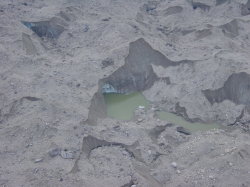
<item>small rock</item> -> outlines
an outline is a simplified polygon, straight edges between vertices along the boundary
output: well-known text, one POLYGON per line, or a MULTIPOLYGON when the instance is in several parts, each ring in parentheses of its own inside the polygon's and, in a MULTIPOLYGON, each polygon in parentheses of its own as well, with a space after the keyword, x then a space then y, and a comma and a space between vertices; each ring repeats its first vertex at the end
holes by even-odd
POLYGON ((145 106, 138 106, 139 109, 145 109, 145 106))
POLYGON ((177 132, 182 133, 186 135, 191 135, 191 132, 183 127, 178 127, 176 128, 177 132))
POLYGON ((137 119, 137 123, 138 121, 139 123, 143 121, 143 120, 144 119, 141 118, 137 119))
POLYGON ((110 17, 102 19, 102 21, 108 21, 112 18, 110 17))
POLYGON ((125 151, 122 151, 122 153, 125 157, 126 156, 128 155, 127 151, 123 150, 125 151))
POLYGON ((181 174, 181 171, 179 170, 176 171, 177 174, 181 174))
POLYGON ((209 179, 213 180, 214 178, 214 176, 213 175, 209 175, 209 179))
POLYGON ((133 185, 130 187, 137 187, 137 185, 133 185))
POLYGON ((50 157, 54 157, 59 155, 61 151, 61 149, 60 148, 57 148, 50 150, 48 154, 49 154, 50 157))
POLYGON ((176 162, 172 162, 171 165, 173 168, 177 168, 177 163, 176 162))
POLYGON ((29 145, 28 143, 25 147, 27 148, 33 145, 31 142, 29 145))
POLYGON ((229 162, 229 166, 233 166, 233 163, 229 162))
POLYGON ((118 124, 117 126, 113 127, 115 131, 117 131, 121 130, 121 128, 118 124))
POLYGON ((44 161, 43 160, 43 158, 38 158, 37 160, 36 158, 34 162, 37 163, 44 161))
POLYGON ((67 159, 74 159, 75 158, 75 154, 74 151, 72 151, 65 149, 66 150, 61 150, 60 154, 62 158, 67 159))
POLYGON ((83 30, 83 32, 88 32, 89 28, 90 27, 86 24, 85 23, 83 30))
POLYGON ((225 153, 229 153, 230 151, 230 149, 226 148, 225 151, 225 153))

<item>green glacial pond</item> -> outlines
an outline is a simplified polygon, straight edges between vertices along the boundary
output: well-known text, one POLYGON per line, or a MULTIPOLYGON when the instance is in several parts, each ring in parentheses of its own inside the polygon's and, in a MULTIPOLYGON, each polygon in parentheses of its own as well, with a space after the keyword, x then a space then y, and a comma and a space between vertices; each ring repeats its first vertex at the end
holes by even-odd
POLYGON ((133 116, 133 114, 136 108, 140 106, 144 106, 146 109, 149 103, 141 93, 137 92, 136 93, 128 94, 104 94, 105 101, 107 106, 107 114, 109 117, 121 120, 131 120, 133 116))
MULTIPOLYGON (((107 106, 107 114, 109 117, 121 120, 130 120, 133 118, 133 114, 136 108, 140 106, 144 106, 146 108, 148 107, 149 103, 146 99, 141 93, 137 92, 136 93, 128 94, 127 95, 123 94, 104 94, 104 98, 107 106)), ((185 128, 192 132, 199 131, 204 131, 221 127, 217 124, 193 123, 187 121, 183 118, 172 113, 161 111, 160 111, 156 113, 159 119, 172 123, 185 128)))
POLYGON ((187 129, 192 132, 201 131, 207 131, 207 130, 220 128, 220 125, 213 123, 212 124, 200 123, 197 122, 193 123, 187 121, 183 118, 172 113, 162 111, 158 111, 160 112, 157 112, 157 117, 158 115, 159 119, 164 120, 171 123, 175 124, 179 126, 181 126, 187 129))

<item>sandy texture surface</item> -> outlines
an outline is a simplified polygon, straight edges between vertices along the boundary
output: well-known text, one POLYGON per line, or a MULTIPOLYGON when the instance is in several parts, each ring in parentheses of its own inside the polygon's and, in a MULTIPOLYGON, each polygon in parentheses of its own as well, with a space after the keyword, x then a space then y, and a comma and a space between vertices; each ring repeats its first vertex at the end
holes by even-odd
POLYGON ((105 187, 244 187, 250 186, 250 138, 249 134, 250 78, 250 42, 249 38, 250 22, 250 1, 242 0, 161 0, 154 1, 136 0, 35 0, 0 0, 0 186, 7 187, 29 186, 54 187, 58 186, 105 187), (126 93, 140 90, 151 103, 150 110, 138 109, 132 121, 120 121, 107 118, 101 90, 103 85, 108 82, 112 84, 117 91, 126 93), (191 121, 215 122, 231 127, 186 135, 176 131, 176 126, 157 119, 155 112, 158 108, 176 113, 191 121))

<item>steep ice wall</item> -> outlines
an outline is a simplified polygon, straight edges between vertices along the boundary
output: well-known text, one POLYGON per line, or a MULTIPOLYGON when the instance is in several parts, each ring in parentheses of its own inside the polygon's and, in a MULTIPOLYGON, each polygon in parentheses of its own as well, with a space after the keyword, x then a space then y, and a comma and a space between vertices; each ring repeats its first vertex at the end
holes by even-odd
MULTIPOLYGON (((192 61, 184 60, 175 62, 168 59, 163 54, 158 51, 154 49, 142 38, 130 43, 129 48, 129 53, 125 60, 125 64, 108 77, 103 79, 99 81, 99 87, 98 91, 94 96, 91 103, 89 115, 88 122, 95 123, 98 117, 106 117, 106 108, 103 96, 103 94, 109 93, 113 93, 126 94, 139 91, 143 91, 149 89, 153 85, 155 81, 160 80, 155 73, 152 67, 152 64, 164 67, 181 65, 179 64, 184 63, 192 63, 192 61)), ((166 77, 162 79, 164 79, 167 84, 171 81, 166 77)))
POLYGON ((250 107, 250 75, 244 72, 233 74, 227 79, 227 80, 224 84, 224 86, 216 90, 204 90, 203 92, 208 100, 211 104, 215 103, 219 103, 225 100, 229 100, 237 104, 242 104, 247 106, 250 107))

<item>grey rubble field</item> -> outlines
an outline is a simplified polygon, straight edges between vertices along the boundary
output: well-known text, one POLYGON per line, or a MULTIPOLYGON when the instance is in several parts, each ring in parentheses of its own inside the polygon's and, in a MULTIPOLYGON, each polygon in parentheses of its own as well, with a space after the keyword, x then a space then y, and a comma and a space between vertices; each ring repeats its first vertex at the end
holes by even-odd
POLYGON ((160 0, 156 1, 136 0, 28 0, 24 1, 14 0, 0 0, 0 186, 10 187, 25 186, 39 186, 128 187, 243 187, 250 186, 250 145, 249 128, 250 114, 249 110, 250 100, 250 41, 249 37, 250 23, 250 0, 160 0), (111 84, 117 92, 126 93, 140 90, 151 103, 151 110, 136 110, 134 119, 130 121, 121 121, 107 118, 102 89, 104 84, 111 84), (211 130, 206 132, 198 132, 187 135, 176 131, 176 126, 157 119, 154 112, 159 108, 176 113, 191 121, 215 122, 232 128, 211 130))

